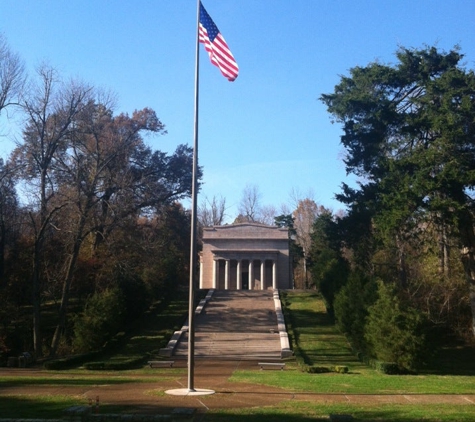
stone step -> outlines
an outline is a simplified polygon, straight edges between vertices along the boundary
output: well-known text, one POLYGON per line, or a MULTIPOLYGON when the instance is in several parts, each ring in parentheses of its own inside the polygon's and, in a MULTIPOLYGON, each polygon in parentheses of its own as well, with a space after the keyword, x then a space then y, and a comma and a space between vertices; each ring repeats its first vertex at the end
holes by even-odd
MULTIPOLYGON (((199 335, 195 335, 195 356, 238 356, 249 357, 254 356, 256 357, 263 356, 279 358, 281 353, 279 338, 275 334, 272 338, 264 339, 259 336, 254 337, 234 336, 229 335, 225 336, 214 336, 211 339, 207 336, 202 337, 199 335)), ((186 356, 188 353, 188 334, 184 334, 183 341, 180 342, 175 351, 175 356, 186 356)))
MULTIPOLYGON (((195 356, 202 357, 206 356, 217 357, 252 358, 264 358, 281 359, 281 344, 272 291, 215 291, 211 298, 195 317, 195 356)), ((188 356, 188 333, 184 332, 181 337, 175 349, 174 356, 188 356)))

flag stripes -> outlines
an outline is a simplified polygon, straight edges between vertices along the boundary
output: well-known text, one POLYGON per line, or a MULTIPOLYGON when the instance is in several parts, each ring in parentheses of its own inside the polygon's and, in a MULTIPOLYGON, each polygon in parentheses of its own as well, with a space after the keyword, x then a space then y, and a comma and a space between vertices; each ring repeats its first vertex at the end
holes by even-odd
POLYGON ((221 72, 229 81, 233 81, 237 78, 239 71, 238 66, 225 40, 203 6, 200 1, 199 39, 199 43, 203 43, 212 63, 219 68, 221 72))

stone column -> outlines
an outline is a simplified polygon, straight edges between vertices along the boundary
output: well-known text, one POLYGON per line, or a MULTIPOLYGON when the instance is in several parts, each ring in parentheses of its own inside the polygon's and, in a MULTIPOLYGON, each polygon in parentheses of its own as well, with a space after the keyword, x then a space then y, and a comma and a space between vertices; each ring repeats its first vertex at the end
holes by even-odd
POLYGON ((236 281, 237 285, 237 290, 242 290, 242 273, 241 264, 241 260, 237 260, 237 271, 236 275, 237 277, 236 281))
POLYGON ((273 289, 277 289, 278 288, 277 275, 277 263, 274 259, 272 262, 272 279, 273 289))
POLYGON ((261 286, 261 290, 264 290, 265 288, 265 260, 261 260, 260 277, 261 278, 260 282, 261 286))
POLYGON ((225 261, 225 290, 229 290, 229 285, 230 261, 231 260, 227 259, 225 261))
POLYGON ((199 283, 200 289, 203 289, 203 263, 201 259, 200 260, 200 264, 199 262, 200 267, 199 274, 199 283))
POLYGON ((253 261, 251 258, 249 261, 249 281, 248 279, 249 290, 253 290, 254 286, 254 276, 253 265, 253 261))
POLYGON ((219 269, 219 261, 218 259, 214 259, 213 264, 213 289, 217 289, 218 285, 219 269))

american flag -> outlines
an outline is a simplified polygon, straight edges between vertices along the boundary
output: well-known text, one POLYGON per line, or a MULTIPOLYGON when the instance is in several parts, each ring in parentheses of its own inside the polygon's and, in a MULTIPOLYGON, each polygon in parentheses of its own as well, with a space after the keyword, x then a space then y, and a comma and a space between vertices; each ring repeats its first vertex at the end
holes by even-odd
POLYGON ((219 68, 221 72, 229 81, 233 81, 237 78, 239 70, 238 66, 221 33, 203 6, 200 1, 199 37, 199 42, 204 44, 204 46, 209 55, 211 62, 219 68))

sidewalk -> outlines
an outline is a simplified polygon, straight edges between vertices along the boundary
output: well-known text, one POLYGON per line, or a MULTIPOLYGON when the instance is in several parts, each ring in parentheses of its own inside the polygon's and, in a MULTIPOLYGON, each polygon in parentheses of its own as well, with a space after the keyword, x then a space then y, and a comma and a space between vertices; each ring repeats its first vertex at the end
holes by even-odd
MULTIPOLYGON (((307 401, 317 404, 331 404, 342 403, 372 406, 375 402, 379 404, 388 403, 405 405, 422 404, 475 404, 475 394, 465 395, 434 395, 412 394, 397 395, 393 394, 382 395, 346 394, 322 394, 307 392, 294 392, 269 386, 230 382, 229 378, 235 370, 242 369, 258 370, 256 361, 203 360, 199 359, 195 361, 194 388, 215 390, 215 394, 207 396, 171 396, 164 393, 167 389, 187 388, 187 373, 178 376, 174 373, 167 376, 166 370, 160 370, 149 375, 155 378, 164 377, 161 382, 133 383, 134 375, 130 375, 130 382, 91 386, 54 384, 54 375, 51 376, 53 384, 37 385, 3 385, 0 389, 0 396, 57 395, 59 394, 78 397, 78 405, 86 405, 91 398, 94 402, 98 396, 101 405, 119 405, 127 407, 127 412, 136 413, 166 413, 176 407, 195 408, 200 413, 205 413, 209 409, 245 408, 271 406, 287 400, 307 401)), ((15 369, 1 368, 0 376, 14 376, 23 375, 29 377, 44 376, 44 371, 35 369, 15 369)), ((175 367, 186 368, 186 361, 176 361, 175 367)), ((98 377, 101 373, 93 373, 90 377, 98 377)))

